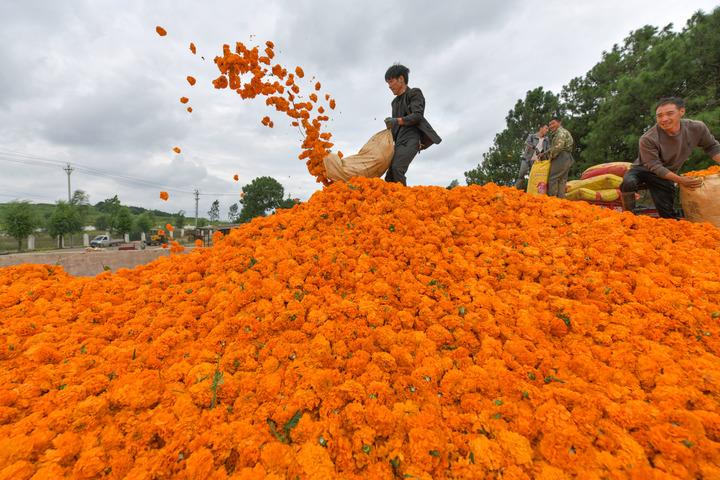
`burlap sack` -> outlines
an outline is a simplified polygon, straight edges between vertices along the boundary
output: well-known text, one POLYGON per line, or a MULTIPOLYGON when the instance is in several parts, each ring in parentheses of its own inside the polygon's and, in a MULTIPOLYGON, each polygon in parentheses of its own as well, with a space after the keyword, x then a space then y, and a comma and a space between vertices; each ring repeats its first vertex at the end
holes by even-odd
POLYGON ((684 214, 686 219, 693 222, 708 222, 720 228, 720 174, 703 176, 703 183, 698 189, 690 189, 680 186, 680 199, 684 214))
POLYGON ((380 177, 388 170, 394 153, 394 144, 391 131, 386 129, 372 136, 356 155, 347 156, 340 159, 336 153, 329 154, 324 160, 327 177, 334 181, 346 181, 355 176, 370 177, 380 177))

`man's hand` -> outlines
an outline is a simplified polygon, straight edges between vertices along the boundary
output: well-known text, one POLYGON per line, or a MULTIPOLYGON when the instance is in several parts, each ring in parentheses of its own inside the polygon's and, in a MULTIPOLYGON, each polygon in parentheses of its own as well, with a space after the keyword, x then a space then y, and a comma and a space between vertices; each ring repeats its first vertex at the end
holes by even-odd
POLYGON ((387 129, 392 129, 398 122, 398 120, 396 118, 388 117, 384 120, 387 129))
POLYGON ((680 176, 678 183, 682 186, 689 189, 696 189, 700 187, 703 183, 703 179, 700 177, 680 176))

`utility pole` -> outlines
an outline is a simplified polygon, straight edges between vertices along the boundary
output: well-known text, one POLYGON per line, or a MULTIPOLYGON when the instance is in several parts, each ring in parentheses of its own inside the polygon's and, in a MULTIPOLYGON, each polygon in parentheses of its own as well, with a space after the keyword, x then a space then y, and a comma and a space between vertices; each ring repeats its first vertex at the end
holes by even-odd
MULTIPOLYGON (((67 163, 65 168, 62 169, 67 173, 68 191, 68 204, 72 203, 71 202, 71 189, 70 176, 72 172, 74 169, 72 168, 70 163, 67 163)), ((74 245, 74 243, 72 235, 70 235, 71 249, 74 245)))
POLYGON ((67 163, 67 165, 63 170, 67 173, 68 191, 68 203, 72 202, 71 201, 71 189, 70 176, 72 172, 74 169, 72 168, 70 163, 67 163))
POLYGON ((198 211, 199 205, 199 198, 200 194, 198 189, 195 189, 194 193, 195 199, 195 229, 199 228, 198 227, 198 219, 199 209, 198 211))

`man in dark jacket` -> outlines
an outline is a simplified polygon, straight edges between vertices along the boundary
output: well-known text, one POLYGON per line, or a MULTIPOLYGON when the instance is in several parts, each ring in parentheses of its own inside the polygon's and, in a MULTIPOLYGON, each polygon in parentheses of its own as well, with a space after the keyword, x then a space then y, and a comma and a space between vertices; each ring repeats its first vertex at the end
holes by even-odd
POLYGON ((386 127, 391 130, 395 144, 395 149, 393 158, 385 178, 389 182, 399 182, 406 186, 406 173, 410 164, 419 151, 428 147, 433 144, 440 143, 441 139, 424 117, 425 99, 420 89, 408 87, 409 69, 403 65, 395 64, 389 68, 385 74, 385 79, 390 89, 395 96, 391 104, 392 110, 392 116, 385 119, 386 127))

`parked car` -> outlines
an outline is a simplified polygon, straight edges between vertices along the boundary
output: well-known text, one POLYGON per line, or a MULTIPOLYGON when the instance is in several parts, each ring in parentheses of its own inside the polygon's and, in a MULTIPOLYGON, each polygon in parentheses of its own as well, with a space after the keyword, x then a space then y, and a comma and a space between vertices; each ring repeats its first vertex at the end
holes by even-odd
POLYGON ((99 248, 117 246, 125 243, 123 239, 113 239, 108 235, 98 235, 90 241, 90 246, 94 248, 99 248))

